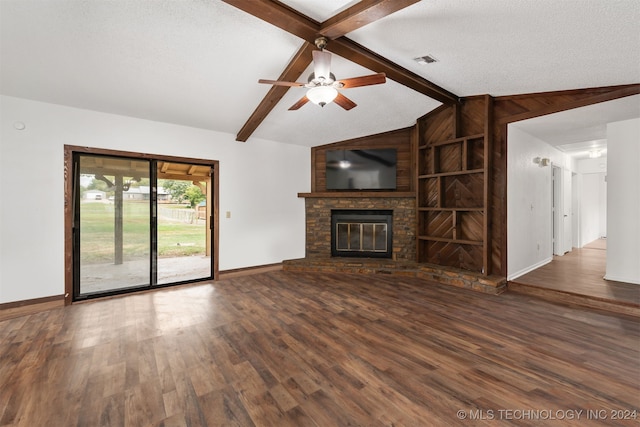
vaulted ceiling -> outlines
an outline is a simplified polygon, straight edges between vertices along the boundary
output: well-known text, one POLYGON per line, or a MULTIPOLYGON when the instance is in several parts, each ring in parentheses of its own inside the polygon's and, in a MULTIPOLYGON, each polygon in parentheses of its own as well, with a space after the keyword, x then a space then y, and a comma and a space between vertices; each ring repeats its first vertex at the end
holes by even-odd
MULTIPOLYGON (((310 103, 293 112, 287 109, 304 95, 304 88, 291 88, 249 135, 247 140, 264 139, 308 146, 314 146, 410 126, 421 116, 447 101, 447 97, 420 88, 431 86, 454 98, 487 93, 495 96, 636 83, 640 82, 640 3, 636 0, 457 0, 392 0, 285 0, 280 3, 265 0, 239 1, 202 0, 108 1, 82 0, 1 0, 0 5, 0 94, 213 130, 238 135, 272 87, 258 83, 258 79, 278 79, 308 39, 289 23, 282 29, 243 9, 242 3, 264 4, 267 9, 266 19, 273 22, 273 4, 285 7, 301 19, 319 26, 342 12, 366 6, 388 7, 390 3, 404 3, 398 10, 383 17, 359 16, 372 22, 361 25, 351 22, 345 35, 329 43, 326 50, 333 51, 332 71, 339 79, 379 72, 380 63, 348 60, 350 46, 358 46, 417 80, 417 86, 389 73, 386 84, 350 89, 347 94, 358 106, 347 112, 333 103, 322 108, 310 103), (413 58, 431 55, 439 61, 421 66, 413 58)), ((304 81, 313 68, 309 64, 297 81, 304 81)))

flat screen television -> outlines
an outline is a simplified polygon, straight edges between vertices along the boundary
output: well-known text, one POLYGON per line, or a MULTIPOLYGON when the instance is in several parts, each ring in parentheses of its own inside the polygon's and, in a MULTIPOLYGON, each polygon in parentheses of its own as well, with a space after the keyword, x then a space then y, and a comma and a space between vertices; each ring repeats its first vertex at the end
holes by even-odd
POLYGON ((397 149, 370 149, 326 150, 326 190, 396 190, 397 149))

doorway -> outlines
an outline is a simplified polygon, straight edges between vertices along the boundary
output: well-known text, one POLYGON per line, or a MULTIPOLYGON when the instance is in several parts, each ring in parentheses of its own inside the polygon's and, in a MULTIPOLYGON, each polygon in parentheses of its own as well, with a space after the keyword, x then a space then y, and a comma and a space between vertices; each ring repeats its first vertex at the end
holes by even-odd
POLYGON ((573 210, 572 196, 573 188, 572 171, 553 165, 552 168, 552 209, 551 213, 552 217, 552 230, 553 234, 552 239, 553 251, 553 255, 561 256, 571 251, 573 246, 573 233, 574 231, 572 226, 573 210))
POLYGON ((561 202, 562 198, 562 183, 561 176, 562 178, 561 168, 554 165, 552 168, 552 225, 552 235, 553 255, 563 255, 564 253, 562 246, 562 232, 561 228, 563 215, 561 202))
POLYGON ((65 217, 67 232, 65 261, 67 274, 65 287, 67 302, 75 301, 164 286, 214 279, 217 275, 217 162, 201 160, 158 156, 74 147, 65 147, 65 162, 73 173, 65 181, 66 192, 65 217))

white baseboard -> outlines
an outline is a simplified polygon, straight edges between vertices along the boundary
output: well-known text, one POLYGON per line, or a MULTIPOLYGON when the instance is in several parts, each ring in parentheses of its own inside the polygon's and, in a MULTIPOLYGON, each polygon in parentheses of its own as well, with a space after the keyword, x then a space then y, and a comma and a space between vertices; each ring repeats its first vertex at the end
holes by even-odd
POLYGON ((516 278, 528 273, 549 263, 552 261, 553 257, 550 257, 546 259, 539 262, 535 264, 520 270, 520 271, 510 274, 508 274, 507 279, 509 281, 516 279, 516 278))

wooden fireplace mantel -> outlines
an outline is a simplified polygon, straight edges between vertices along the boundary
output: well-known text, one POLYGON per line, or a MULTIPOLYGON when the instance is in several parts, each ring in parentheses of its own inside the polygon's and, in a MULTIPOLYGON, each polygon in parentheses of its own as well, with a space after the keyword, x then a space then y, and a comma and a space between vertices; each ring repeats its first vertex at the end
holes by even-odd
POLYGON ((332 191, 330 192, 297 193, 299 198, 414 198, 417 194, 414 192, 395 192, 391 191, 385 192, 367 192, 363 191, 359 192, 352 192, 332 191))

